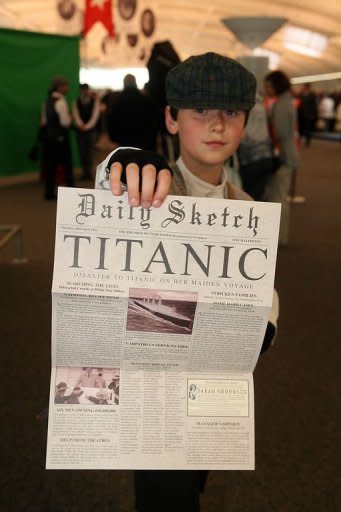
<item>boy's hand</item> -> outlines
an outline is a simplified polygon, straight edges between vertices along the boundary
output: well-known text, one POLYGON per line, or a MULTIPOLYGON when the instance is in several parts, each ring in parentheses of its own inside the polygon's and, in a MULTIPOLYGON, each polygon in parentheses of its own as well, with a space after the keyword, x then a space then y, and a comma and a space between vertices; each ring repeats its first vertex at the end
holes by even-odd
POLYGON ((126 184, 127 188, 129 205, 136 206, 140 205, 146 208, 152 206, 157 207, 161 206, 167 195, 170 187, 173 173, 166 160, 163 156, 151 151, 131 149, 118 149, 108 162, 109 177, 111 190, 114 195, 122 195, 122 183, 126 184))

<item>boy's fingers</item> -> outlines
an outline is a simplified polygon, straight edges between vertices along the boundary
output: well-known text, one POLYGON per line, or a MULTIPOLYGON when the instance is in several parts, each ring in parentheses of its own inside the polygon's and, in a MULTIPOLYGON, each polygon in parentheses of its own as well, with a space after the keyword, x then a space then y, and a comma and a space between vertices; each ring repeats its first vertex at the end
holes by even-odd
POLYGON ((121 195, 122 193, 121 179, 122 171, 122 164, 118 162, 114 162, 111 166, 110 169, 110 173, 109 177, 110 183, 110 187, 113 194, 114 195, 121 195))
POLYGON ((151 164, 143 165, 142 172, 142 176, 141 199, 141 204, 145 209, 151 206, 156 183, 156 174, 157 174, 155 166, 151 164))
POLYGON ((172 176, 171 172, 167 169, 161 169, 157 175, 157 185, 152 202, 153 207, 159 207, 163 203, 167 196, 171 185, 172 180, 172 176))
POLYGON ((135 163, 129 163, 126 167, 126 180, 128 195, 128 201, 131 206, 136 206, 140 204, 139 184, 140 180, 140 171, 138 165, 135 163))
POLYGON ((110 187, 113 195, 122 195, 122 185, 121 180, 125 178, 128 195, 128 201, 131 206, 137 206, 140 204, 146 208, 151 206, 158 207, 163 203, 168 193, 172 179, 172 174, 169 169, 164 168, 157 172, 156 166, 151 163, 144 164, 141 171, 137 163, 133 162, 127 163, 124 170, 122 163, 116 161, 110 167, 110 187), (141 195, 139 191, 141 187, 141 195))

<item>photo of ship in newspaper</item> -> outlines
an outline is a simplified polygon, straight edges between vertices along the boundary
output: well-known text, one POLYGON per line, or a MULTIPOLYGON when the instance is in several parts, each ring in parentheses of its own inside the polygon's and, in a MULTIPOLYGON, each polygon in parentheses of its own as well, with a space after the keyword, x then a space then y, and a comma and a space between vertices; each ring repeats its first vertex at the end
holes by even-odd
POLYGON ((76 404, 87 405, 119 405, 120 370, 117 368, 71 367, 56 367, 54 403, 57 405, 76 404))
POLYGON ((127 331, 156 332, 162 333, 185 334, 192 334, 193 326, 197 304, 197 293, 180 291, 164 290, 159 290, 143 288, 130 288, 129 293, 127 324, 127 331))

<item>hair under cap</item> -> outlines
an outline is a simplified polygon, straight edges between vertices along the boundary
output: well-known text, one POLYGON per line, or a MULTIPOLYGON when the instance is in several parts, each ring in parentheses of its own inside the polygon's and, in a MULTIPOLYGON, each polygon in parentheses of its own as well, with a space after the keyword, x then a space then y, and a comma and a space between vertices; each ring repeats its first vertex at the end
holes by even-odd
POLYGON ((211 52, 202 55, 190 57, 170 70, 167 75, 166 82, 166 96, 169 105, 176 108, 211 109, 223 109, 249 111, 255 103, 256 85, 256 77, 237 61, 233 59, 211 52))

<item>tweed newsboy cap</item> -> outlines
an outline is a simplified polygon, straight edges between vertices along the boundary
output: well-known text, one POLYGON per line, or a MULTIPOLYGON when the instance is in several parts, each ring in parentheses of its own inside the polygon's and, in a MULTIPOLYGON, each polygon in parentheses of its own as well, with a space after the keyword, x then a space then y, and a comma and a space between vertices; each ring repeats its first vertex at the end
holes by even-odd
POLYGON ((226 109, 248 111, 255 105, 256 77, 236 60, 214 53, 210 52, 202 55, 190 57, 170 70, 166 78, 166 93, 167 101, 170 106, 178 108, 207 109, 226 109))

